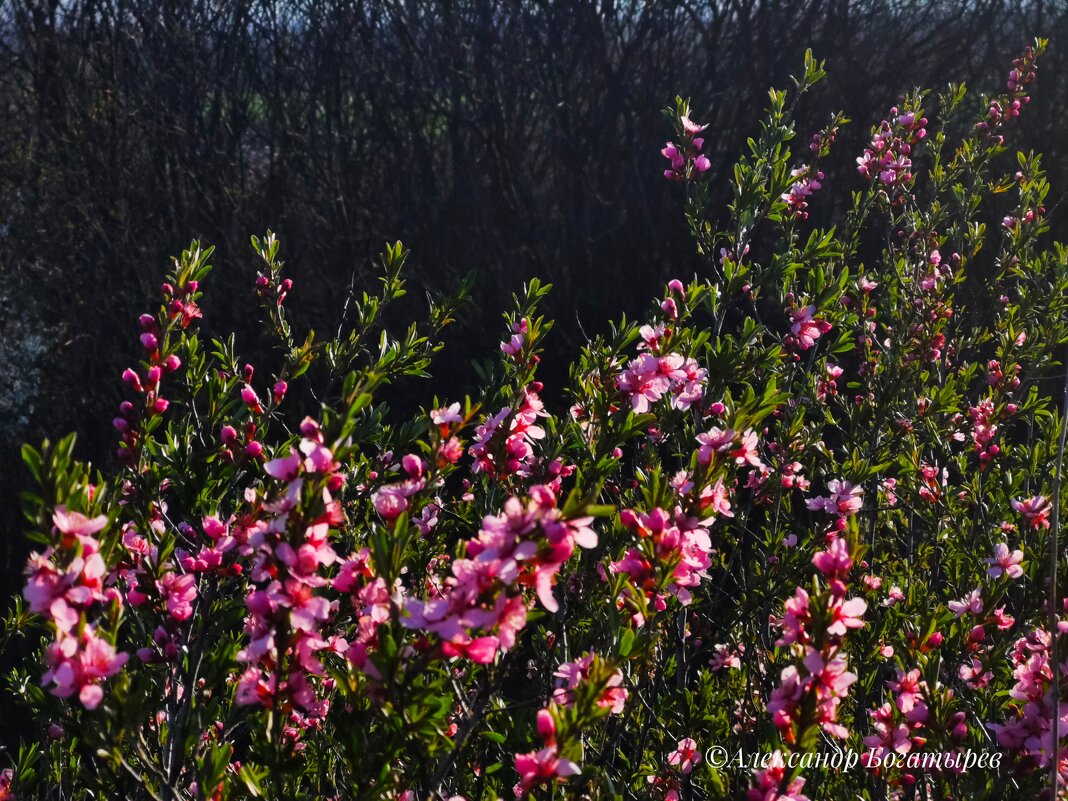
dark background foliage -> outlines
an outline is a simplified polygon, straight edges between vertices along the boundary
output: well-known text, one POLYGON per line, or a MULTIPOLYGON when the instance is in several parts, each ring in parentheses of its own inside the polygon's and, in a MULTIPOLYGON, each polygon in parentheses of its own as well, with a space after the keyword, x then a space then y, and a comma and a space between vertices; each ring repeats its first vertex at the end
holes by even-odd
POLYGON ((800 114, 798 158, 805 159, 807 139, 839 107, 856 122, 841 133, 825 187, 813 202, 813 222, 830 223, 859 181, 853 163, 874 124, 905 89, 963 81, 980 92, 1001 86, 1012 57, 1037 34, 1053 38, 1014 148, 1043 150, 1055 193, 1068 186, 1064 131, 1068 116, 1068 5, 1064 2, 904 0, 616 0, 561 2, 542 0, 80 0, 41 2, 0 0, 0 304, 0 574, 5 598, 17 591, 24 554, 17 494, 27 479, 18 458, 18 444, 78 430, 80 455, 106 465, 114 457, 110 413, 122 396, 121 370, 137 357, 136 316, 153 302, 168 259, 195 237, 218 246, 205 309, 209 332, 236 331, 239 349, 255 362, 264 353, 255 333, 249 234, 277 230, 295 287, 292 303, 298 321, 323 332, 336 330, 348 288, 371 280, 374 255, 385 240, 401 238, 413 251, 409 276, 414 290, 447 291, 475 270, 475 302, 451 333, 424 398, 397 397, 398 404, 428 403, 431 392, 457 399, 474 378, 469 361, 492 352, 503 331, 499 314, 525 279, 536 275, 556 285, 547 312, 558 321, 543 372, 551 397, 579 343, 621 313, 637 314, 666 279, 698 269, 675 189, 662 178, 660 148, 671 131, 659 113, 678 93, 692 98, 698 120, 708 121, 715 185, 726 200, 726 172, 763 114, 768 86, 785 86, 807 46, 827 62, 828 78, 800 114))

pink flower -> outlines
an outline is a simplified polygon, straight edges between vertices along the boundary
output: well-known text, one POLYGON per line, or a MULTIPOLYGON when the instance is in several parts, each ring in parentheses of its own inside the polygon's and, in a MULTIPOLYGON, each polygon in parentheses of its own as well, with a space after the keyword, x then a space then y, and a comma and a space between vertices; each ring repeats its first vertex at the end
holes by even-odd
POLYGON ((785 601, 785 613, 781 625, 783 636, 777 641, 776 645, 789 645, 795 643, 807 643, 810 637, 806 627, 812 623, 812 618, 809 606, 811 598, 803 587, 797 587, 794 596, 785 601))
POLYGON ((815 306, 809 305, 791 313, 793 320, 791 331, 795 338, 798 349, 807 350, 812 347, 820 336, 830 331, 832 327, 829 323, 814 318, 815 306))
POLYGON ((713 427, 706 433, 697 434, 696 439, 700 446, 698 450, 698 463, 704 465, 709 464, 715 454, 724 454, 730 451, 738 434, 734 429, 723 430, 717 427, 713 427))
POLYGON ((1007 544, 999 543, 995 548, 994 556, 986 559, 986 563, 992 566, 987 569, 987 574, 995 578, 1000 577, 1003 573, 1011 579, 1015 579, 1023 576, 1023 569, 1020 564, 1023 559, 1023 551, 1018 549, 1010 553, 1007 544))
POLYGON ((103 515, 90 519, 77 512, 68 512, 65 506, 60 505, 56 508, 53 515, 53 522, 60 533, 80 538, 90 537, 103 529, 107 523, 107 517, 103 515))
POLYGON ((845 517, 853 515, 860 510, 863 504, 863 489, 847 481, 832 480, 828 482, 829 496, 810 499, 806 501, 807 508, 814 511, 824 511, 825 513, 845 517))
POLYGON ((1050 528, 1049 515, 1052 508, 1050 501, 1044 496, 1035 496, 1022 501, 1018 500, 1011 501, 1011 505, 1014 510, 1023 516, 1027 524, 1035 528, 1041 527, 1050 528))
POLYGON ((297 478, 300 473, 302 463, 302 459, 300 455, 296 450, 291 448, 289 456, 277 458, 267 462, 264 466, 264 469, 267 474, 279 480, 289 482, 297 478))
POLYGON ((867 603, 862 598, 856 597, 846 601, 837 600, 833 602, 828 610, 831 614, 831 622, 827 629, 828 634, 835 636, 844 636, 849 629, 861 628, 865 625, 862 618, 867 608, 867 603))
POLYGON ((755 781, 748 791, 746 797, 746 801, 809 801, 808 797, 801 793, 806 780, 801 777, 794 778, 787 786, 783 786, 787 774, 786 761, 782 751, 775 751, 769 761, 769 767, 755 771, 755 781))
POLYGON ((702 756, 698 748, 696 741, 691 738, 684 738, 678 742, 676 750, 669 754, 668 759, 668 764, 672 766, 677 766, 683 775, 688 775, 696 765, 702 761, 702 756))
POLYGON ((395 484, 381 488, 372 495, 372 502, 377 512, 388 522, 396 520, 402 513, 408 509, 409 503, 407 497, 395 484))
MULTIPOLYGON (((559 680, 553 694, 553 701, 566 708, 574 704, 574 689, 589 679, 590 669, 594 659, 594 654, 588 654, 574 661, 561 664, 554 674, 559 680)), ((608 681, 598 700, 598 705, 603 708, 608 708, 611 714, 622 714, 629 693, 626 688, 620 686, 623 682, 623 674, 617 670, 608 681)))
POLYGON ((520 780, 515 789, 515 796, 520 797, 526 794, 534 787, 561 778, 577 775, 581 772, 580 768, 572 761, 560 758, 555 745, 550 745, 538 751, 525 754, 517 754, 515 758, 515 767, 520 776, 520 780))
POLYGON ((158 583, 158 587, 166 600, 166 606, 170 615, 179 622, 187 620, 193 614, 193 603, 197 596, 196 576, 192 574, 186 574, 166 573, 158 583))
POLYGON ((708 128, 708 124, 698 124, 692 121, 689 117, 684 115, 681 118, 683 129, 686 135, 692 137, 708 128))
POLYGON ((460 412, 460 404, 456 402, 447 407, 432 410, 430 414, 431 419, 434 424, 440 426, 446 426, 451 423, 463 421, 463 416, 460 412))
POLYGON ((263 409, 257 394, 250 385, 246 384, 241 391, 241 396, 242 400, 250 410, 258 414, 262 413, 263 409))
POLYGON ((957 601, 948 601, 948 608, 953 612, 955 617, 960 618, 966 613, 977 615, 981 614, 984 606, 981 598, 979 589, 975 589, 969 596, 964 599, 957 601))
POLYGON ((822 574, 830 578, 840 578, 850 571, 853 562, 848 545, 842 537, 835 537, 826 551, 817 552, 814 556, 812 562, 822 574))

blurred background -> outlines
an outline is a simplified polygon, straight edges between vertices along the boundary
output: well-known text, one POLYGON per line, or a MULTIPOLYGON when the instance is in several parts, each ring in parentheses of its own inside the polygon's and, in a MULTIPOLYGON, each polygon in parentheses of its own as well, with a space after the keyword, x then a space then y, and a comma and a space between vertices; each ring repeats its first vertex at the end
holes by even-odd
POLYGON ((0 0, 0 539, 0 581, 5 601, 18 590, 26 552, 17 497, 27 478, 18 456, 19 444, 79 431, 78 455, 105 466, 113 460, 112 410, 122 397, 121 370, 138 357, 136 316, 153 305, 169 259, 195 238, 218 246, 204 304, 207 332, 237 331, 238 350, 255 363, 265 348, 256 335, 250 234, 276 230, 295 287, 290 304, 299 326, 333 331, 349 286, 371 281, 373 258, 386 240, 402 239, 413 250, 409 274, 413 295, 448 290, 470 271, 477 272, 475 303, 449 334, 432 383, 412 401, 427 404, 432 393, 458 400, 474 379, 469 361, 492 354, 503 331, 500 315, 525 279, 536 275, 556 285, 546 312, 558 321, 543 368, 550 398, 585 335, 605 330, 607 320, 641 312, 667 279, 700 269, 684 226, 680 193, 663 179, 660 149, 672 132, 660 112, 678 94, 692 98, 696 118, 707 123, 716 193, 726 199, 726 172, 763 116, 768 86, 786 86, 808 46, 827 63, 828 77, 800 110, 797 151, 803 160, 810 135, 838 108, 855 120, 840 135, 824 189, 812 200, 813 223, 831 224, 859 180, 853 163, 871 129, 904 90, 962 80, 978 92, 1002 88, 1012 58, 1037 34, 1052 38, 1029 106, 1011 145, 1045 152, 1056 201, 1068 184, 1068 6, 1065 2, 898 0, 572 0, 259 0, 100 0, 36 2, 0 0))

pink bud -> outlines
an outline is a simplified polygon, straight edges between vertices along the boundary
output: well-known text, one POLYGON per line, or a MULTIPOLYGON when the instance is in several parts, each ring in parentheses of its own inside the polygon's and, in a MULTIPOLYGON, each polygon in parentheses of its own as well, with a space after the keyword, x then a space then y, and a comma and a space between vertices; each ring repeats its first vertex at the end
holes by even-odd
POLYGON ((287 382, 283 381, 279 381, 274 384, 273 393, 276 403, 282 400, 287 392, 288 388, 287 382))
POLYGON ((156 326, 156 318, 149 314, 146 313, 139 316, 139 323, 143 330, 153 330, 156 326))
POLYGON ((546 745, 550 745, 555 742, 556 726, 551 714, 547 709, 542 709, 538 711, 536 718, 538 732, 543 741, 546 745))
POLYGON ((423 460, 414 454, 406 454, 402 460, 402 466, 411 478, 421 478, 423 471, 423 460))
POLYGON ((686 295, 686 291, 682 282, 678 279, 671 279, 668 283, 668 290, 675 293, 685 300, 686 295))
POLYGON ((220 439, 224 444, 229 445, 237 444, 238 440, 238 436, 236 430, 231 425, 224 425, 220 431, 220 439))
POLYGON ((171 354, 164 359, 161 363, 162 368, 169 373, 177 371, 181 366, 181 359, 175 354, 171 354))
POLYGON ((252 458, 259 458, 263 452, 263 445, 257 441, 251 441, 246 447, 246 454, 252 458))
POLYGON ((153 402, 152 411, 156 414, 161 414, 165 412, 169 406, 169 402, 166 398, 159 397, 153 402))
POLYGON ((143 390, 140 379, 136 372, 132 368, 128 368, 123 372, 122 377, 123 381, 130 385, 135 391, 141 392, 143 390))
POLYGON ((155 351, 158 347, 158 341, 155 335, 146 332, 140 335, 140 342, 144 348, 149 351, 155 351))

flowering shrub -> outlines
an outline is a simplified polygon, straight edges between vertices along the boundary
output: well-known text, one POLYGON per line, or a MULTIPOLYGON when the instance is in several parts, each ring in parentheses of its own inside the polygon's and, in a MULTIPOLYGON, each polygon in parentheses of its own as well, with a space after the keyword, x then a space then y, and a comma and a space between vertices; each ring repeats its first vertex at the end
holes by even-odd
POLYGON ((1045 244, 1047 186, 1038 155, 1021 154, 1008 174, 998 159, 1029 94, 1042 41, 1015 62, 1005 90, 969 111, 963 87, 907 94, 874 129, 851 183, 851 207, 835 229, 809 228, 807 210, 828 191, 820 165, 846 121, 838 114, 810 138, 804 164, 791 151, 793 106, 823 75, 811 57, 793 92, 772 91, 768 118, 733 172, 724 172, 683 100, 669 115, 678 129, 664 151, 706 271, 687 282, 671 279, 643 322, 620 321, 581 348, 566 387, 544 387, 536 375, 550 325, 537 311, 548 287, 532 280, 506 316, 499 353, 473 398, 428 398, 414 419, 398 419, 378 397, 387 383, 417 389, 462 296, 432 301, 425 321, 398 330, 388 315, 405 290, 401 244, 385 250, 379 291, 353 297, 344 335, 326 341, 293 331, 285 305, 298 289, 285 277, 276 237, 252 238, 262 263, 255 284, 265 331, 278 346, 272 370, 240 362, 232 339, 207 337, 198 301, 209 284, 211 250, 195 243, 176 260, 155 308, 140 317, 139 356, 123 376, 128 395, 114 420, 120 470, 104 475, 72 459, 73 439, 23 451, 40 489, 25 502, 37 551, 5 635, 40 640, 40 659, 9 677, 9 687, 35 709, 41 726, 0 779, 0 797, 473 799, 521 797, 700 799, 1031 797, 1068 777, 1060 701, 1063 596, 1054 579, 1063 423, 1049 385, 1068 337, 1068 248, 1045 244), (735 193, 726 225, 712 225, 706 200, 710 181, 729 181, 735 193), (985 749, 998 754, 980 770, 955 757, 985 749), (849 750, 864 756, 848 770, 822 758, 849 750))

